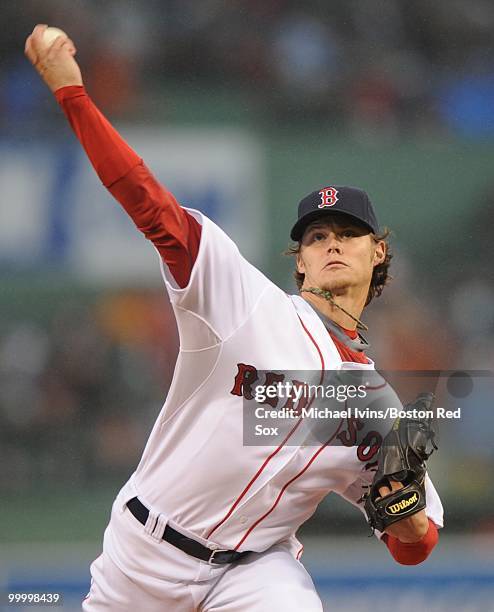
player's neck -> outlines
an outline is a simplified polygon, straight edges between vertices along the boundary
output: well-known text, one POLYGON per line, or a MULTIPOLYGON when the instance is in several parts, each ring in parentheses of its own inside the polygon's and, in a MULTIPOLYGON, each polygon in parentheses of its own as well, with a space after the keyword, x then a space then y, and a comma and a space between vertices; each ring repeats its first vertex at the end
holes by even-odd
MULTIPOLYGON (((330 302, 322 296, 303 291, 301 295, 304 299, 313 305, 320 312, 342 328, 349 330, 355 330, 358 323, 342 310, 330 302)), ((360 319, 365 303, 365 297, 359 296, 352 296, 348 294, 334 295, 334 301, 356 319, 360 319)))

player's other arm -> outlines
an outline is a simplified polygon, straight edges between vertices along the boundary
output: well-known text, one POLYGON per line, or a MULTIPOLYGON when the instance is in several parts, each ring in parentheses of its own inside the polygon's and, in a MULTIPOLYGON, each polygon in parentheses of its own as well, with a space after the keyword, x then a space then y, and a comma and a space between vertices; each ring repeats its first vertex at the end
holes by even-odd
POLYGON ((43 42, 43 35, 46 25, 37 25, 27 40, 25 50, 27 56, 56 97, 103 184, 121 204, 137 226, 156 247, 180 287, 186 287, 198 251, 201 229, 197 221, 178 204, 173 195, 162 186, 143 163, 141 158, 132 150, 96 107, 84 89, 80 68, 74 58, 76 50, 74 44, 69 38, 60 37, 49 47, 43 42))
MULTIPOLYGON (((438 542, 439 536, 436 524, 423 510, 416 515, 397 522, 387 528, 381 537, 381 541, 385 544, 395 561, 403 565, 418 565, 427 559, 438 542)), ((357 478, 352 484, 343 491, 337 491, 339 495, 356 507, 366 516, 362 503, 362 483, 361 478, 357 478)), ((427 490, 431 498, 431 502, 434 506, 434 500, 438 498, 434 488, 427 490)), ((383 495, 389 493, 383 489, 381 492, 383 495)), ((399 488, 392 484, 393 490, 399 488)), ((431 515, 436 517, 437 512, 431 515)))

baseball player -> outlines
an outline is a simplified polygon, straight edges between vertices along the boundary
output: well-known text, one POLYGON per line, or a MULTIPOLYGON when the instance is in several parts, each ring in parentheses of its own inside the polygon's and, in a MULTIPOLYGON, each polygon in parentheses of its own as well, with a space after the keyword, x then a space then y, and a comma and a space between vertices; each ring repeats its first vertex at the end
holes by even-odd
MULTIPOLYGON (((25 53, 54 94, 102 183, 118 201, 157 251, 179 330, 180 350, 170 391, 147 442, 140 464, 115 499, 101 554, 91 565, 92 585, 82 608, 87 611, 165 610, 214 612, 319 611, 323 609, 311 579, 300 560, 302 547, 296 538, 297 529, 313 514, 320 501, 332 490, 362 509, 364 487, 372 481, 373 445, 364 450, 353 443, 331 446, 337 435, 344 441, 352 437, 352 420, 341 419, 328 439, 317 445, 291 444, 302 421, 298 419, 277 445, 242 445, 242 402, 251 397, 254 383, 276 379, 280 372, 340 370, 345 367, 374 370, 357 331, 364 306, 383 289, 389 257, 370 200, 361 189, 329 186, 303 198, 291 236, 298 246, 295 250, 300 295, 289 296, 244 259, 230 238, 199 211, 183 208, 159 182, 94 105, 84 87, 72 40, 61 36, 49 46, 43 42, 44 25, 37 25, 26 41, 25 53)), ((427 558, 437 541, 443 508, 430 479, 422 472, 421 484, 428 498, 414 514, 399 515, 391 526, 377 521, 378 534, 400 564, 417 564, 427 558)), ((398 480, 384 479, 372 501, 402 494, 408 486, 398 480)), ((398 500, 392 508, 410 505, 411 498, 398 500)))

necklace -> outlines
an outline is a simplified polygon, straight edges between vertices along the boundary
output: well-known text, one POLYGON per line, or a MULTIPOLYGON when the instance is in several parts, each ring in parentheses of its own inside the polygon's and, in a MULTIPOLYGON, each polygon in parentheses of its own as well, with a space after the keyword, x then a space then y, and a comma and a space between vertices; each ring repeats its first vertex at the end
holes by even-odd
POLYGON ((299 291, 311 293, 322 297, 328 301, 334 306, 343 312, 353 320, 357 323, 357 328, 364 331, 368 331, 368 327, 359 319, 351 314, 343 307, 336 303, 332 294, 331 291, 318 288, 314 287, 309 287, 311 288, 302 289, 299 291))

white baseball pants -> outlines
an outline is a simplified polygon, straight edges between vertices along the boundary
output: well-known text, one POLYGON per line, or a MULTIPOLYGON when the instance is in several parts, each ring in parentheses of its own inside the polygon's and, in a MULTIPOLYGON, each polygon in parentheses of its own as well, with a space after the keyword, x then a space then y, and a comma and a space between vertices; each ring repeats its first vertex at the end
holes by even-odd
MULTIPOLYGON (((132 579, 119 569, 105 551, 91 566, 92 581, 90 593, 83 603, 83 611, 88 612, 128 612, 134 610, 153 612, 269 612, 322 612, 322 605, 309 575, 302 564, 294 558, 291 552, 284 545, 277 545, 262 553, 253 553, 235 564, 224 566, 211 566, 204 562, 190 558, 197 566, 197 580, 181 581, 179 574, 176 580, 161 578, 157 569, 154 576, 144 575, 140 580, 132 579)), ((185 553, 164 542, 164 546, 170 548, 170 564, 175 557, 179 557, 178 567, 185 553)))

